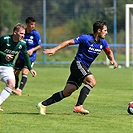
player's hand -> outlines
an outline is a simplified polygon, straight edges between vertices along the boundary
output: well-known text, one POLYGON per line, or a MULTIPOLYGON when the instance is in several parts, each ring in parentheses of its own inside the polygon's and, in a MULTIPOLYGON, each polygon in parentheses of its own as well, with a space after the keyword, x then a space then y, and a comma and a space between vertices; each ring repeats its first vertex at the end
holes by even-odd
POLYGON ((53 49, 45 49, 43 50, 44 54, 48 54, 50 56, 54 54, 55 54, 55 50, 53 49))
POLYGON ((114 69, 118 67, 118 65, 116 61, 111 61, 111 63, 114 67, 114 69))
POLYGON ((10 54, 6 54, 6 60, 9 61, 14 58, 12 57, 15 55, 10 54))
POLYGON ((28 50, 27 52, 29 56, 31 56, 33 52, 32 48, 31 50, 28 50))
POLYGON ((30 69, 30 72, 34 78, 37 74, 36 71, 32 69, 31 71, 30 69))

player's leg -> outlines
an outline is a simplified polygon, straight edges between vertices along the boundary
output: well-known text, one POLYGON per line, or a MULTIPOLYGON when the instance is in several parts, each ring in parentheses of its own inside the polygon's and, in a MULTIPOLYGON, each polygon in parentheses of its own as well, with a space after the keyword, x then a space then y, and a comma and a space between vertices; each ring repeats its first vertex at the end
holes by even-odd
MULTIPOLYGON (((28 76, 27 76, 29 72, 27 65, 25 64, 23 69, 22 70, 22 75, 20 84, 19 89, 22 91, 24 88, 27 82, 28 78, 28 76)), ((31 61, 31 66, 33 69, 34 64, 35 63, 31 61)))
POLYGON ((16 62, 15 63, 14 68, 15 82, 15 89, 19 88, 19 76, 20 72, 23 68, 25 63, 23 59, 17 58, 16 62))
POLYGON ((13 93, 20 96, 22 95, 21 92, 21 90, 19 88, 19 76, 20 72, 23 68, 25 63, 23 59, 17 58, 17 59, 15 63, 14 68, 15 82, 15 90, 13 90, 13 93))
POLYGON ((85 84, 85 86, 81 89, 78 99, 76 106, 83 105, 84 102, 89 93, 96 84, 96 81, 93 75, 89 75, 85 77, 83 81, 85 84))
POLYGON ((47 106, 60 101, 64 98, 69 96, 77 89, 75 85, 70 84, 66 84, 66 85, 63 91, 59 91, 59 92, 53 94, 51 97, 41 103, 45 106, 47 106))
POLYGON ((23 68, 22 73, 21 81, 20 84, 19 89, 22 91, 25 86, 26 85, 28 76, 27 77, 29 70, 27 68, 23 68))
POLYGON ((75 106, 74 107, 73 111, 79 113, 87 114, 90 112, 88 111, 83 109, 83 104, 87 96, 94 85, 95 84, 95 80, 93 75, 92 75, 91 71, 89 71, 87 67, 82 64, 82 63, 78 61, 74 61, 72 66, 71 69, 72 72, 71 73, 72 76, 71 76, 68 81, 70 84, 70 82, 78 86, 76 87, 79 88, 83 82, 84 84, 85 82, 85 86, 81 89, 78 99, 78 100, 75 106))
POLYGON ((15 86, 15 79, 13 69, 12 67, 3 67, 4 69, 3 68, 0 74, 2 77, 2 81, 6 83, 6 86, 2 91, 0 95, 0 105, 9 97, 11 92, 12 92, 12 90, 15 86))
POLYGON ((96 82, 94 76, 93 75, 90 75, 86 76, 83 82, 85 83, 85 86, 81 89, 76 105, 74 106, 74 110, 72 111, 79 113, 87 114, 90 112, 88 110, 84 110, 82 106, 85 100, 94 86, 95 86, 96 82))
MULTIPOLYGON (((22 91, 24 88, 27 82, 28 76, 27 76, 29 71, 24 61, 24 60, 19 59, 19 61, 22 61, 17 63, 16 63, 15 67, 18 69, 18 68, 22 70, 22 77, 21 78, 19 88, 18 86, 16 90, 13 90, 13 92, 19 96, 23 95, 22 94, 22 91), (22 68, 23 65, 23 70, 22 68), (21 64, 21 62, 22 62, 22 63, 21 64), (20 67, 20 65, 21 65, 21 66, 20 67)), ((33 67, 34 63, 35 62, 31 62, 31 66, 33 67)))
POLYGON ((60 101, 66 97, 70 96, 77 88, 75 85, 70 84, 66 84, 66 85, 63 91, 58 91, 60 92, 55 93, 49 98, 45 100, 44 101, 37 104, 37 108, 41 111, 39 113, 43 115, 47 114, 46 113, 46 106, 47 106, 60 101))
POLYGON ((27 75, 29 71, 27 68, 23 68, 22 71, 22 75, 19 87, 18 86, 18 79, 20 71, 19 70, 15 70, 14 74, 15 72, 15 78, 16 82, 15 86, 15 90, 13 90, 13 93, 17 94, 15 95, 21 96, 22 95, 22 91, 27 81, 27 75))
POLYGON ((19 82, 19 78, 20 70, 16 70, 18 69, 14 70, 15 80, 15 89, 19 88, 18 87, 19 82))

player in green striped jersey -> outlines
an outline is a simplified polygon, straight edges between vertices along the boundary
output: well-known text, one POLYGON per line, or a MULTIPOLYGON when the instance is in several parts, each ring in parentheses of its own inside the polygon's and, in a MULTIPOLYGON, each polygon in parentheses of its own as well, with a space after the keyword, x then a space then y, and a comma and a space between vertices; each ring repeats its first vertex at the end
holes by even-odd
MULTIPOLYGON (((21 51, 22 51, 24 58, 29 70, 33 77, 35 77, 37 72, 32 69, 30 61, 29 56, 26 49, 26 42, 24 41, 23 40, 25 33, 25 28, 22 24, 18 23, 13 29, 13 34, 11 35, 5 35, 1 37, 0 38, 0 71, 1 81, 5 82, 6 86, 0 94, 0 105, 9 97, 12 90, 15 86, 15 78, 13 70, 13 62, 15 58, 16 55, 21 51)), ((4 110, 1 108, 0 106, 0 110, 4 110)))

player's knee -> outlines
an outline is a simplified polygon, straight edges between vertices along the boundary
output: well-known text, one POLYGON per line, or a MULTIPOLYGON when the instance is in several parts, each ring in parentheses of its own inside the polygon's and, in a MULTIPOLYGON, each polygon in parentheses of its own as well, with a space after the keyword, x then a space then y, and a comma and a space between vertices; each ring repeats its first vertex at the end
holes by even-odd
POLYGON ((22 70, 22 72, 25 76, 26 75, 28 74, 29 70, 25 68, 22 70))
POLYGON ((8 87, 12 89, 15 88, 15 81, 13 80, 8 80, 6 84, 7 86, 8 87))
POLYGON ((64 95, 64 97, 68 97, 73 93, 71 92, 67 92, 63 93, 64 95))
POLYGON ((83 83, 91 85, 93 88, 96 84, 96 82, 95 78, 90 78, 83 81, 85 82, 83 83))
POLYGON ((71 84, 67 84, 63 91, 63 92, 64 97, 67 97, 71 95, 77 88, 76 86, 71 84))
POLYGON ((64 97, 68 97, 75 91, 63 91, 63 93, 64 97))
POLYGON ((93 87, 96 86, 96 80, 94 80, 89 84, 93 87))
POLYGON ((12 89, 15 88, 15 84, 13 83, 9 83, 11 84, 7 84, 7 88, 8 87, 12 89))
POLYGON ((20 70, 15 70, 14 73, 17 77, 18 76, 20 72, 20 70))

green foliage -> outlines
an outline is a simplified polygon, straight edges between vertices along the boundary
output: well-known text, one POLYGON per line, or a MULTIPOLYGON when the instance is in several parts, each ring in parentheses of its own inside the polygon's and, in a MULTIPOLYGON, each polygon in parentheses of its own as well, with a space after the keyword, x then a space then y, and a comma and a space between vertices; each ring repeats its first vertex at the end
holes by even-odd
POLYGON ((76 18, 76 20, 72 19, 69 20, 64 24, 58 27, 48 29, 47 36, 48 36, 47 41, 47 42, 52 43, 52 42, 59 43, 63 41, 64 40, 65 40, 75 37, 79 36, 81 34, 91 33, 93 32, 92 29, 92 24, 93 24, 90 18, 85 16, 81 16, 78 21, 76 18))
POLYGON ((92 33, 93 32, 92 27, 93 24, 90 18, 82 15, 79 19, 80 20, 71 20, 67 22, 66 27, 68 27, 69 28, 71 33, 74 34, 76 35, 74 36, 79 36, 81 34, 92 33))
POLYGON ((1 26, 0 24, 1 28, 7 27, 9 30, 9 32, 12 32, 12 29, 14 25, 20 22, 19 20, 22 8, 22 7, 21 5, 17 5, 17 6, 13 4, 11 0, 1 0, 0 9, 1 14, 1 18, 2 22, 1 20, 1 26))
MULTIPOLYGON (((1 133, 47 133, 132 133, 132 116, 127 113, 127 105, 132 99, 133 90, 132 89, 132 70, 127 68, 115 69, 110 69, 106 67, 96 67, 92 66, 91 69, 97 81, 97 85, 96 85, 88 96, 84 104, 84 108, 90 111, 90 115, 84 115, 72 113, 72 109, 76 102, 79 94, 80 89, 76 91, 69 97, 65 99, 60 102, 47 107, 47 112, 46 116, 42 116, 38 114, 38 110, 36 109, 35 104, 39 102, 46 99, 54 93, 63 89, 64 86, 69 75, 69 66, 41 66, 35 65, 34 69, 36 70, 38 74, 36 78, 34 78, 30 75, 27 83, 23 91, 23 95, 21 97, 12 95, 6 100, 2 106, 5 111, 0 113, 0 129, 1 133)), ((0 83, 0 92, 5 85, 2 83, 0 83)))
MULTIPOLYGON (((46 28, 47 34, 46 32, 47 43, 58 43, 62 41, 79 35, 83 33, 88 33, 92 32, 92 27, 91 27, 94 22, 94 21, 103 19, 107 21, 108 22, 109 32, 109 37, 110 35, 109 42, 113 44, 114 20, 114 15, 113 0, 82 0, 46 0, 46 24, 47 30, 46 28)), ((43 0, 38 0, 33 2, 33 0, 1 0, 0 9, 0 21, 1 19, 0 27, 2 30, 5 26, 9 28, 9 32, 12 32, 12 28, 16 23, 20 22, 25 23, 25 19, 29 16, 32 16, 36 18, 39 28, 38 28, 41 33, 42 41, 43 39, 43 31, 44 33, 43 24, 43 0)), ((119 39, 118 38, 117 43, 125 43, 125 35, 120 33, 125 32, 125 4, 132 4, 132 0, 116 0, 117 6, 117 34, 121 34, 123 39, 119 39)))

